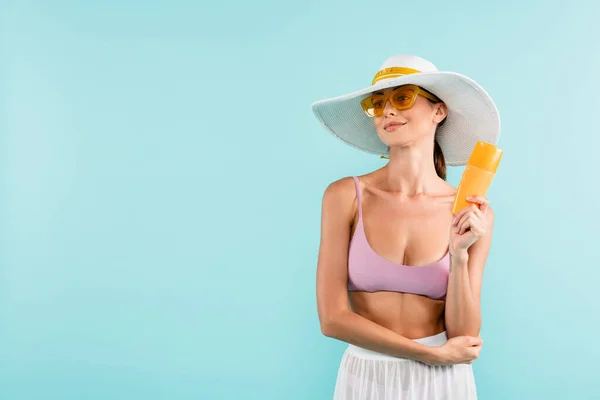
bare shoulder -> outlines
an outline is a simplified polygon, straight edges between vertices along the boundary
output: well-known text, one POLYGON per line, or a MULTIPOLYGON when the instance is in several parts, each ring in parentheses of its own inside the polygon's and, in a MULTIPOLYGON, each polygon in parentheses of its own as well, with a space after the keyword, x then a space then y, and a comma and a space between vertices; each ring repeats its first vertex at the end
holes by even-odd
POLYGON ((435 202, 438 202, 451 204, 454 200, 458 189, 451 184, 445 181, 443 181, 440 186, 436 191, 437 193, 432 196, 436 198, 435 202))
POLYGON ((448 193, 452 195, 455 195, 458 190, 458 188, 451 184, 447 182, 444 182, 445 187, 448 193))
POLYGON ((323 195, 323 210, 331 210, 346 211, 350 215, 351 215, 356 196, 356 192, 354 180, 351 176, 342 178, 330 183, 326 188, 323 195))
POLYGON ((354 192, 354 181, 353 177, 349 176, 337 180, 332 182, 328 185, 326 189, 326 193, 337 193, 337 194, 350 191, 354 192))

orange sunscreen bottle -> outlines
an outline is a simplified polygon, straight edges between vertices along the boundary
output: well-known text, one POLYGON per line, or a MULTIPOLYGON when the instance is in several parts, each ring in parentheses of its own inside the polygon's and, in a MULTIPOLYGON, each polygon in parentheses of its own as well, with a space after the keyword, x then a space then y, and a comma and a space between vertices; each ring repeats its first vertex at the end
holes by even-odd
POLYGON ((494 145, 483 141, 478 141, 468 161, 456 194, 452 210, 453 216, 469 204, 465 197, 474 196, 485 196, 499 164, 503 151, 494 145))

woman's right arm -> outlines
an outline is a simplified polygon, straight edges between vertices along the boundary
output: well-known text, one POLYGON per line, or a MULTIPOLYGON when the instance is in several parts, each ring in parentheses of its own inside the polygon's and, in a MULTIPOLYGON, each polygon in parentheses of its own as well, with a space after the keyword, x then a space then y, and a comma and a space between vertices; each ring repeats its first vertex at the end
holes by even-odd
POLYGON ((412 359, 430 364, 438 363, 436 349, 416 342, 396 333, 353 312, 349 307, 347 288, 348 270, 347 265, 351 222, 356 208, 354 180, 349 176, 332 183, 325 190, 322 201, 321 234, 317 268, 317 280, 316 284, 318 313, 322 334, 370 350, 399 357, 412 359))

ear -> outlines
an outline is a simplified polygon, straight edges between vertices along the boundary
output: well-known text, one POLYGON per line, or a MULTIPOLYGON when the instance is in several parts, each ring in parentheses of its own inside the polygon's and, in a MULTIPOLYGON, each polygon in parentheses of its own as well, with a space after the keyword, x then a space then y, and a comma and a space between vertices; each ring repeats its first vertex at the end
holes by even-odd
POLYGON ((434 118, 435 123, 439 123, 445 119, 448 113, 447 106, 442 102, 439 103, 435 105, 436 109, 436 112, 434 118))

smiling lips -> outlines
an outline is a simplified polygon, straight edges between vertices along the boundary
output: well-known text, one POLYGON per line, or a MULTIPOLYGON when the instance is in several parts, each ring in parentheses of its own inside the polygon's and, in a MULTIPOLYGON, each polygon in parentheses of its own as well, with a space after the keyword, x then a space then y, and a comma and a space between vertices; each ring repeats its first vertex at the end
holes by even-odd
POLYGON ((396 122, 389 122, 384 125, 384 130, 388 131, 392 131, 397 128, 402 126, 406 123, 396 122))

